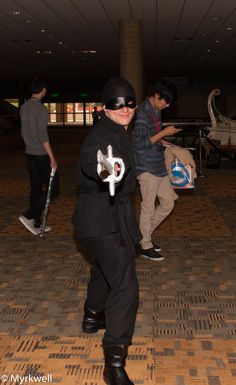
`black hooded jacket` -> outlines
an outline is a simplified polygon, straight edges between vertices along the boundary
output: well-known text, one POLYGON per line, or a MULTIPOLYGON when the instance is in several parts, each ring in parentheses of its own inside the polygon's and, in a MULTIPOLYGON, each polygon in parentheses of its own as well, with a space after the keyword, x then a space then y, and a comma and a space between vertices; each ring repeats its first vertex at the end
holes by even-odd
POLYGON ((133 253, 133 245, 137 243, 141 238, 141 234, 138 226, 134 209, 130 199, 130 194, 134 191, 136 183, 135 168, 132 152, 132 148, 125 129, 123 126, 116 123, 104 115, 91 130, 84 142, 81 149, 78 166, 79 182, 79 198, 73 216, 73 222, 77 239, 95 237, 120 232, 123 240, 127 246, 131 247, 133 253), (97 173, 97 151, 101 150, 103 154, 107 154, 107 146, 111 144, 113 151, 113 156, 122 158, 125 165, 125 173, 122 180, 116 186, 114 198, 109 195, 109 185, 101 180, 97 173))

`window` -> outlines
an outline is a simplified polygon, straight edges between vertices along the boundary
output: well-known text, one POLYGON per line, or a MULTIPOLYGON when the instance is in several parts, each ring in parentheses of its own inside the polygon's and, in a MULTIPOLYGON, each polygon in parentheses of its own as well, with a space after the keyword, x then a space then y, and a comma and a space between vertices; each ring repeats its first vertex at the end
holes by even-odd
POLYGON ((93 102, 89 103, 71 102, 65 103, 44 103, 48 110, 49 118, 49 125, 56 125, 61 126, 59 125, 80 126, 88 126, 92 125, 93 121, 92 117, 93 107, 96 106, 101 106, 101 104, 93 102))

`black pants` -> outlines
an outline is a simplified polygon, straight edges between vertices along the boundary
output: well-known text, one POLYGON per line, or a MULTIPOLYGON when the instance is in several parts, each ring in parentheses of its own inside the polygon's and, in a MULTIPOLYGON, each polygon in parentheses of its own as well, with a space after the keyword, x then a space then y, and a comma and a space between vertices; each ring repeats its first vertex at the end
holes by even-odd
MULTIPOLYGON (((32 155, 26 154, 26 159, 28 167, 30 180, 30 184, 31 188, 29 200, 29 208, 24 215, 29 219, 35 219, 36 223, 41 223, 41 215, 45 205, 48 184, 49 182, 51 170, 50 163, 50 159, 48 155, 32 155), (47 188, 44 191, 44 185, 47 188)), ((52 201, 59 193, 59 183, 58 172, 56 172, 53 180, 51 197, 52 201)))
POLYGON ((130 345, 133 334, 138 304, 138 282, 135 269, 133 256, 130 255, 122 241, 118 232, 104 236, 95 238, 84 239, 80 241, 84 245, 88 253, 95 259, 91 271, 90 279, 87 290, 87 303, 88 307, 96 311, 105 309, 106 323, 106 329, 103 340, 103 346, 118 345, 130 345))

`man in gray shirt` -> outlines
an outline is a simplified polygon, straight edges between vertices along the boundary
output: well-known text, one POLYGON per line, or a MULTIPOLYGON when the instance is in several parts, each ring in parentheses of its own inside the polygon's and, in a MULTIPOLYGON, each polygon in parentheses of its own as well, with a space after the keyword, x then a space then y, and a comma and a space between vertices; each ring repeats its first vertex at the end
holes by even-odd
MULTIPOLYGON (((47 129, 48 121, 48 112, 46 107, 41 102, 47 91, 47 86, 45 80, 41 77, 33 79, 30 87, 31 93, 31 98, 22 105, 20 110, 21 124, 21 134, 25 144, 26 159, 29 172, 31 190, 29 200, 29 209, 22 215, 20 215, 19 220, 29 231, 36 235, 40 233, 41 221, 41 216, 45 203, 46 195, 43 189, 44 185, 48 185, 50 177, 51 169, 57 170, 57 163, 55 158, 49 141, 47 129)), ((58 195, 59 189, 58 175, 56 173, 54 177, 52 189, 52 199, 58 195)), ((47 225, 44 231, 50 231, 50 227, 47 225)))

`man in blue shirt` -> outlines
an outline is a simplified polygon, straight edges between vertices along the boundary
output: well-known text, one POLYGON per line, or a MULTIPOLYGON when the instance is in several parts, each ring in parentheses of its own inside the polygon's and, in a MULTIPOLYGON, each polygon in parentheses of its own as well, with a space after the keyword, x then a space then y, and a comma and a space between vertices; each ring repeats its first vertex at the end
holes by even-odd
POLYGON ((173 208, 176 195, 170 183, 169 177, 166 169, 164 155, 164 146, 167 142, 163 138, 166 136, 171 136, 176 134, 181 130, 173 126, 169 126, 163 129, 161 113, 162 110, 169 107, 171 103, 175 101, 177 96, 176 89, 173 83, 167 82, 160 82, 151 87, 149 95, 138 108, 134 122, 133 137, 134 152, 137 178, 139 182, 141 195, 140 229, 143 237, 140 243, 142 248, 141 255, 149 259, 158 261, 165 259, 157 252, 161 250, 159 245, 153 243, 152 239, 152 235, 155 230, 165 218, 169 215, 173 208), (156 197, 159 201, 159 205, 156 206, 156 197))

